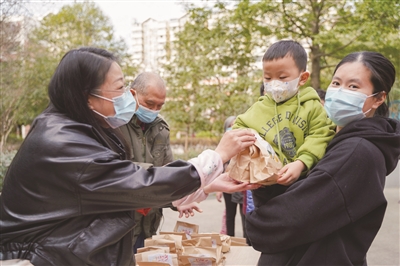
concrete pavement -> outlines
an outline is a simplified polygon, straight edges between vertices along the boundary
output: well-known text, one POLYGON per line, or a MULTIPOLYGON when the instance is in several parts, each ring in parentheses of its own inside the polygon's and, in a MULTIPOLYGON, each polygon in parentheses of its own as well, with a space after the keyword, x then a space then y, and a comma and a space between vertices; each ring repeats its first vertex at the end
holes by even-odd
MULTIPOLYGON (((385 194, 388 201, 388 206, 382 227, 372 245, 367 255, 368 265, 373 266, 391 265, 390 266, 400 265, 400 253, 399 249, 400 237, 399 207, 400 198, 398 186, 387 186, 385 189, 385 194)), ((221 228, 222 216, 224 208, 224 203, 216 200, 214 195, 210 195, 208 199, 199 204, 203 210, 203 214, 196 213, 195 216, 187 219, 185 218, 178 219, 177 213, 169 209, 164 209, 164 219, 162 220, 160 230, 165 231, 173 231, 176 221, 179 220, 200 225, 198 230, 202 233, 211 232, 219 232, 221 228)), ((236 227, 235 235, 242 238, 241 222, 238 214, 236 217, 236 227)))

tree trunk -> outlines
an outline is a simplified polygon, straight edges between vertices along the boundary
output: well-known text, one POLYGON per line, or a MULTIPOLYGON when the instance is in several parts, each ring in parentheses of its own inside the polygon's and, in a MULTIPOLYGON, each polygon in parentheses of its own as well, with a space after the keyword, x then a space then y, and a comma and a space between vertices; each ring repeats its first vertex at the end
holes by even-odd
POLYGON ((190 131, 190 127, 191 126, 187 125, 185 137, 185 141, 184 152, 187 159, 188 146, 189 136, 190 131))
POLYGON ((321 69, 320 62, 320 50, 319 46, 311 46, 310 60, 311 62, 311 86, 315 89, 319 89, 320 87, 320 73, 321 69))

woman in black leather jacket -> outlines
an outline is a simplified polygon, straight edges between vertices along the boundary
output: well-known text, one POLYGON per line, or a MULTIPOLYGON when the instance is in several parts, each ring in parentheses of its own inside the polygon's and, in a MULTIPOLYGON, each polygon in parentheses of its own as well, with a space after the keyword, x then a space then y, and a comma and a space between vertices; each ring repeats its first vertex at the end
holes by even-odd
POLYGON ((234 183, 228 176, 222 175, 223 163, 227 161, 236 153, 255 142, 255 137, 247 131, 233 131, 225 134, 215 151, 208 150, 188 162, 176 161, 164 167, 156 167, 146 170, 130 162, 129 149, 124 148, 125 144, 118 131, 113 129, 130 120, 137 108, 137 103, 133 93, 125 89, 123 74, 113 55, 105 50, 87 47, 69 51, 60 62, 50 82, 48 89, 50 100, 50 106, 34 120, 31 130, 14 159, 6 175, 0 203, 1 221, 0 260, 25 259, 36 265, 134 265, 132 235, 135 209, 164 206, 169 203, 177 206, 205 199, 208 193, 219 190, 229 192, 255 188, 251 185, 234 183))

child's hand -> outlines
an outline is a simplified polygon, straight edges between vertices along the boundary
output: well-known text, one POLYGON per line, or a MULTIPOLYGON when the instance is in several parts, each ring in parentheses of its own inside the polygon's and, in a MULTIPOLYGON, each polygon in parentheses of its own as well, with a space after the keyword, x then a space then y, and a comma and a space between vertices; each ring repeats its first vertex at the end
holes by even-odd
POLYGON ((284 166, 277 174, 282 176, 277 180, 277 183, 283 185, 287 186, 292 184, 293 183, 300 177, 301 173, 306 167, 302 161, 298 160, 295 161, 284 166))
POLYGON ((186 205, 178 206, 177 209, 179 212, 179 218, 182 218, 184 214, 186 218, 189 218, 189 216, 194 216, 194 210, 195 210, 200 213, 204 212, 200 209, 198 204, 197 202, 193 202, 191 203, 186 205))
POLYGON ((221 202, 222 200, 221 201, 223 193, 221 192, 216 192, 216 198, 218 202, 221 202))

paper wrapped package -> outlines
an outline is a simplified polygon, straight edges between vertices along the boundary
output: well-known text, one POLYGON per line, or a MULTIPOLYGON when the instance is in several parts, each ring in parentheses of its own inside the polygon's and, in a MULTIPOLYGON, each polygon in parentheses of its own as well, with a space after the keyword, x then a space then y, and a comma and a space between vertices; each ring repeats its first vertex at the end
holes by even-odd
POLYGON ((179 266, 178 260, 178 256, 177 254, 165 253, 165 250, 159 249, 160 250, 155 250, 138 253, 134 255, 137 265, 155 265, 162 265, 179 266), (147 262, 151 262, 151 264, 149 263, 144 263, 147 262))
POLYGON ((255 134, 257 139, 255 143, 231 159, 226 171, 232 179, 242 182, 247 182, 265 185, 271 185, 276 183, 276 181, 279 177, 276 173, 282 168, 282 164, 272 147, 269 143, 259 136, 259 135, 256 131, 252 130, 255 134))
POLYGON ((181 221, 177 221, 175 227, 173 231, 176 232, 184 232, 186 235, 186 239, 191 239, 191 234, 200 232, 199 231, 199 227, 198 225, 185 222, 181 221))

